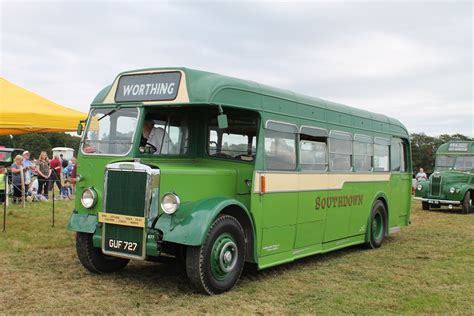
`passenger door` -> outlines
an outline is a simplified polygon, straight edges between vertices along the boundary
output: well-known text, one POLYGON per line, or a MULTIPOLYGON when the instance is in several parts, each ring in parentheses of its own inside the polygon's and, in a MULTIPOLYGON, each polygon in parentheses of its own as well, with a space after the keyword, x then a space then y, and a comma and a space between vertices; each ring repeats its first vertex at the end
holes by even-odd
POLYGON ((320 193, 320 207, 327 212, 324 238, 324 242, 332 241, 344 238, 348 236, 351 217, 351 211, 352 201, 349 206, 349 199, 352 194, 352 185, 346 185, 347 174, 352 172, 351 160, 352 150, 352 136, 348 133, 336 131, 331 131, 329 135, 329 178, 331 185, 335 190, 329 190, 320 193))
POLYGON ((302 127, 301 130, 299 144, 300 148, 299 155, 299 169, 300 167, 299 179, 298 212, 295 243, 294 248, 299 249, 310 246, 321 244, 323 239, 326 214, 326 210, 317 205, 317 199, 319 192, 327 186, 327 171, 328 165, 327 138, 328 134, 325 129, 306 127, 302 127))
POLYGON ((263 215, 263 234, 260 252, 260 256, 266 256, 284 252, 292 251, 295 237, 298 206, 298 179, 296 171, 296 153, 297 127, 293 125, 289 124, 271 121, 267 121, 265 127, 264 134, 264 159, 265 171, 259 172, 259 178, 261 195, 260 200, 260 205, 263 215))

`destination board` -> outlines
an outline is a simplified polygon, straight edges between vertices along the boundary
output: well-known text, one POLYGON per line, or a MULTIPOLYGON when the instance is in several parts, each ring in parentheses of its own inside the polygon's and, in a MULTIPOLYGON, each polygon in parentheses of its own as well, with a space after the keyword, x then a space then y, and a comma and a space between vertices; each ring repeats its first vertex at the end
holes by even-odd
POLYGON ((448 151, 468 151, 468 147, 469 143, 465 142, 461 142, 463 143, 450 143, 448 149, 448 151))
POLYGON ((174 100, 176 97, 178 92, 181 76, 181 72, 166 72, 164 73, 138 74, 134 75, 125 75, 120 77, 115 96, 115 101, 118 102, 155 101, 163 101, 174 100))

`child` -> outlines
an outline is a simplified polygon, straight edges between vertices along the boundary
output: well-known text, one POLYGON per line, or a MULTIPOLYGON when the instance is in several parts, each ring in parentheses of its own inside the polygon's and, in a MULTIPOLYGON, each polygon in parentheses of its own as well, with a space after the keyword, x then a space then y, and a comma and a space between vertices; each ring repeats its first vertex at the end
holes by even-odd
POLYGON ((35 178, 30 184, 28 189, 27 196, 27 201, 31 202, 40 201, 40 198, 38 194, 38 180, 35 178))
POLYGON ((60 190, 61 198, 65 200, 69 200, 72 199, 72 189, 71 184, 69 180, 65 180, 64 185, 60 190))

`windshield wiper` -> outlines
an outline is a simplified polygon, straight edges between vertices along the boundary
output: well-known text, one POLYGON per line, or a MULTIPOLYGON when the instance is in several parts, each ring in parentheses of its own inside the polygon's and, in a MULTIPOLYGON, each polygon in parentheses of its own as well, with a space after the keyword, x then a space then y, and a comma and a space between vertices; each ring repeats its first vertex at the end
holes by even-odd
POLYGON ((108 116, 114 113, 121 108, 119 107, 117 107, 115 108, 102 116, 103 117, 101 117, 97 120, 99 121, 108 116))

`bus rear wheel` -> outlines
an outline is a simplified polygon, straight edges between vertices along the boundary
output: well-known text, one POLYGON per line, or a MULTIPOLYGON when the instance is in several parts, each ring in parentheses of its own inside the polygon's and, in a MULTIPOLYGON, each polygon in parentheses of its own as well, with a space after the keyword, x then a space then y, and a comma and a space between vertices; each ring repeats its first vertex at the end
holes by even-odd
POLYGON ((385 206, 383 202, 378 200, 373 204, 369 220, 369 227, 368 231, 369 235, 368 241, 366 243, 367 248, 376 249, 374 248, 379 248, 382 244, 384 240, 386 234, 387 220, 387 212, 385 206))
POLYGON ((95 273, 100 274, 110 273, 118 271, 126 267, 129 262, 128 259, 119 258, 108 256, 103 254, 100 248, 93 247, 92 234, 78 232, 76 235, 76 251, 79 259, 81 263, 85 268, 91 272, 95 273))
POLYGON ((427 202, 422 202, 422 209, 425 210, 430 210, 430 204, 427 202))
POLYGON ((189 279, 193 286, 201 292, 209 295, 220 294, 233 288, 239 279, 243 269, 245 259, 246 247, 244 231, 241 225, 237 219, 228 215, 222 215, 217 218, 210 227, 205 241, 202 246, 190 247, 187 248, 186 262, 186 271, 189 279))
POLYGON ((462 205, 462 212, 463 214, 467 214, 471 212, 472 210, 472 203, 471 192, 469 191, 468 190, 465 194, 462 205))

